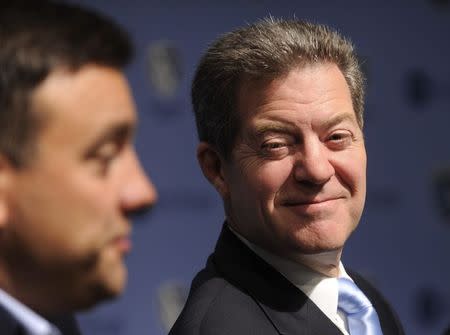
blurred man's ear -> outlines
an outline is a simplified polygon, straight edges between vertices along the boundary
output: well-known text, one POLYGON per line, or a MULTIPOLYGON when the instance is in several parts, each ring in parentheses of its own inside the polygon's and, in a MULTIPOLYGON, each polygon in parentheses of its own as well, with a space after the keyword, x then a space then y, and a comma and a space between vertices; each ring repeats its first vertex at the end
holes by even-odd
POLYGON ((208 143, 204 142, 200 142, 197 148, 197 158, 200 166, 204 175, 213 186, 214 186, 224 200, 228 195, 228 186, 225 179, 224 172, 224 161, 220 154, 208 143))

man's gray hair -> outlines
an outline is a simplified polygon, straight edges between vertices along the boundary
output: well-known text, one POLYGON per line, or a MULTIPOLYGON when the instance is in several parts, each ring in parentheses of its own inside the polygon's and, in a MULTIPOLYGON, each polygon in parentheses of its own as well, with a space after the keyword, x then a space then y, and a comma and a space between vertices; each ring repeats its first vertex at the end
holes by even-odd
POLYGON ((237 110, 237 92, 243 81, 276 79, 290 72, 294 68, 316 63, 332 63, 337 65, 343 74, 350 90, 353 105, 359 126, 363 128, 364 90, 365 78, 351 42, 327 26, 298 20, 283 20, 270 17, 256 23, 223 35, 211 45, 199 63, 192 85, 192 101, 199 139, 212 144, 225 158, 229 156, 239 129, 239 118, 237 110))

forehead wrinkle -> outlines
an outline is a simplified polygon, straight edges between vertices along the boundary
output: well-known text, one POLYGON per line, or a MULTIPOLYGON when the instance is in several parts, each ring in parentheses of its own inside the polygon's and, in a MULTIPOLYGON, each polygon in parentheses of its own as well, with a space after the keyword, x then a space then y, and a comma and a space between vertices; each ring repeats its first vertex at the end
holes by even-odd
POLYGON ((319 95, 311 97, 302 95, 300 91, 286 87, 282 90, 289 89, 294 92, 294 94, 283 92, 280 95, 279 92, 270 92, 266 91, 261 98, 261 101, 255 109, 256 113, 261 115, 268 114, 275 111, 280 112, 284 111, 288 113, 292 112, 305 114, 313 117, 315 110, 320 109, 326 110, 332 108, 326 106, 330 104, 338 105, 345 104, 341 97, 338 97, 337 94, 327 94, 329 91, 324 92, 319 95))
POLYGON ((292 85, 293 84, 289 78, 299 72, 301 73, 305 71, 313 73, 325 66, 334 66, 334 64, 325 64, 302 68, 295 68, 285 75, 277 78, 268 83, 258 86, 262 93, 260 97, 262 102, 258 108, 265 109, 273 103, 282 106, 289 106, 285 109, 291 109, 291 106, 296 104, 301 105, 305 105, 318 106, 332 102, 334 100, 340 100, 344 94, 348 100, 352 101, 350 89, 345 79, 342 76, 342 86, 336 86, 336 83, 329 83, 324 87, 318 84, 314 78, 309 78, 307 73, 299 79, 302 87, 309 87, 308 95, 303 94, 302 89, 292 85), (311 97, 311 92, 316 93, 311 97))

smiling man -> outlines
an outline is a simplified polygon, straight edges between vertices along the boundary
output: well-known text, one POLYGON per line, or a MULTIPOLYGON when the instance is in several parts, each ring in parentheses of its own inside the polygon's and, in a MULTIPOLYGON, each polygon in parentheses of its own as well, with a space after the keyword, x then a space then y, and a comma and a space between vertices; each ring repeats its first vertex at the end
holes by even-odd
POLYGON ((358 224, 363 210, 366 190, 366 155, 363 132, 364 79, 351 43, 327 27, 300 21, 286 21, 269 19, 224 35, 211 46, 201 60, 193 82, 192 97, 200 141, 197 153, 202 172, 223 198, 226 220, 215 250, 204 269, 194 279, 186 306, 171 331, 172 335, 225 334, 366 334, 371 335, 403 334, 402 328, 393 311, 377 290, 357 274, 346 270, 341 261, 342 251, 347 240, 358 224))
POLYGON ((131 248, 129 214, 152 205, 156 198, 156 192, 140 166, 133 144, 133 139, 137 118, 133 99, 122 69, 131 58, 131 46, 127 36, 115 23, 97 14, 75 6, 48 1, 19 1, 0 5, 0 279, 0 334, 52 335, 78 333, 71 319, 61 319, 60 315, 88 308, 101 301, 115 297, 123 291, 127 275, 124 258, 131 248))

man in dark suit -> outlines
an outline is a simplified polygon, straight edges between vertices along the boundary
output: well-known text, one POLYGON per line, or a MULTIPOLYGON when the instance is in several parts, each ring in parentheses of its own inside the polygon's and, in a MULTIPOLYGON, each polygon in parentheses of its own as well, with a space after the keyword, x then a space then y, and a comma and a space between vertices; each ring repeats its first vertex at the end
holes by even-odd
POLYGON ((132 48, 126 33, 110 19, 77 6, 50 1, 20 1, 2 2, 0 9, 0 334, 65 335, 79 333, 72 313, 116 296, 122 292, 127 274, 124 258, 131 248, 129 214, 152 205, 156 197, 156 192, 140 166, 133 145, 133 135, 136 125, 136 114, 133 101, 123 69, 130 59, 132 48))
POLYGON ((192 98, 200 142, 197 153, 202 172, 223 198, 226 220, 214 252, 210 257, 205 268, 194 279, 186 305, 171 331, 171 335, 224 334, 371 334, 404 334, 396 315, 378 291, 359 275, 345 269, 341 261, 344 244, 357 226, 364 206, 366 187, 366 156, 363 133, 364 78, 351 43, 328 27, 295 20, 285 21, 271 18, 224 35, 209 48, 199 64, 192 86, 192 98))

